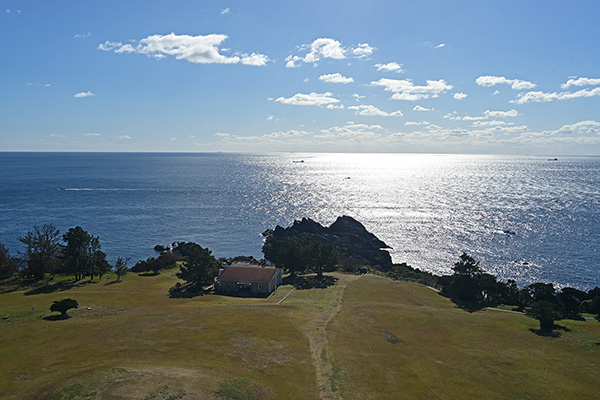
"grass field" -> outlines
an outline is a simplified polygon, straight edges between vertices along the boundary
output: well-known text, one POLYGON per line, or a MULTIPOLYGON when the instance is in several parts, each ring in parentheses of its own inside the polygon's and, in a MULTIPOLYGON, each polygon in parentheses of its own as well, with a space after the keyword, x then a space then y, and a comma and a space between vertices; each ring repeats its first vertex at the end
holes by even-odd
POLYGON ((371 276, 347 284, 341 312, 330 327, 331 347, 334 353, 334 384, 338 386, 344 399, 585 399, 600 398, 600 345, 600 323, 594 320, 580 321, 562 320, 557 323, 565 329, 558 338, 538 336, 529 330, 538 328, 538 322, 523 315, 487 310, 469 313, 427 288, 407 283, 388 282, 371 276))
POLYGON ((494 311, 466 312, 431 290, 417 285, 392 282, 373 277, 332 274, 337 282, 329 287, 297 290, 281 305, 273 305, 293 288, 285 286, 268 299, 251 299, 211 295, 185 299, 169 298, 167 291, 176 281, 174 269, 153 277, 132 274, 116 284, 113 278, 60 291, 42 290, 20 290, 0 294, 0 316, 11 316, 0 321, 0 399, 316 399, 320 398, 369 399, 459 399, 470 398, 535 399, 598 398, 600 386, 600 322, 559 321, 565 329, 558 338, 537 336, 528 329, 537 327, 537 322, 522 315, 494 311), (71 319, 47 321, 51 301, 67 297, 76 299, 81 307, 70 311, 71 319))

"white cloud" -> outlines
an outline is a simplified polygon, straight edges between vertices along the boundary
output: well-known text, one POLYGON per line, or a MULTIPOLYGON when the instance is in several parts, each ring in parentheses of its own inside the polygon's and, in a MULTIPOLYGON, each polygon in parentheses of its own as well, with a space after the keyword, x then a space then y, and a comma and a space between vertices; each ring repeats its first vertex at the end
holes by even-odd
POLYGON ((328 38, 318 38, 309 45, 303 45, 298 47, 298 52, 305 55, 289 55, 286 59, 286 68, 293 68, 298 67, 303 63, 311 63, 316 64, 320 59, 327 58, 338 60, 345 59, 349 54, 357 58, 363 58, 373 53, 374 48, 366 43, 361 43, 355 48, 344 48, 340 42, 334 39, 328 38))
POLYGON ((576 92, 547 92, 535 91, 519 94, 517 100, 511 100, 510 103, 522 104, 530 102, 546 102, 558 100, 566 100, 578 98, 582 98, 600 96, 600 87, 591 90, 583 89, 576 92))
POLYGON ((580 77, 580 78, 573 79, 575 78, 570 79, 565 83, 560 85, 562 89, 566 89, 570 87, 571 86, 591 86, 600 85, 600 79, 596 78, 586 78, 580 77))
POLYGON ((519 115, 518 111, 514 109, 510 109, 512 110, 504 111, 496 111, 486 110, 484 114, 487 118, 513 118, 519 115))
POLYGON ((87 33, 79 34, 75 34, 74 37, 76 39, 80 39, 87 38, 91 36, 91 33, 89 32, 85 32, 87 33))
POLYGON ((51 87, 51 84, 47 83, 35 83, 27 82, 27 85, 30 86, 47 87, 51 87))
POLYGON ((457 100, 462 100, 468 96, 467 94, 460 92, 456 92, 458 93, 454 93, 453 98, 457 100))
POLYGON ((289 98, 279 97, 275 101, 283 104, 298 105, 313 105, 320 106, 333 105, 340 102, 338 99, 332 97, 333 95, 332 93, 328 92, 320 94, 318 93, 312 92, 308 94, 297 93, 293 96, 289 98))
POLYGON ((68 135, 61 134, 57 134, 51 133, 53 134, 49 134, 49 137, 58 138, 66 138, 67 136, 68 135))
POLYGON ((372 54, 375 49, 375 48, 366 43, 359 43, 357 47, 351 50, 354 55, 358 58, 362 58, 367 57, 372 54))
POLYGON ((230 12, 230 8, 226 8, 221 11, 221 15, 229 14, 230 12))
POLYGON ((178 139, 176 137, 172 137, 171 136, 170 141, 175 141, 178 139))
POLYGON ((269 120, 273 120, 274 118, 274 116, 272 115, 268 115, 266 119, 269 120))
POLYGON ((222 34, 214 34, 193 36, 187 35, 177 35, 172 33, 167 35, 152 35, 140 40, 136 45, 128 44, 123 45, 121 42, 113 42, 107 41, 98 46, 98 50, 109 51, 113 51, 117 53, 135 53, 142 54, 159 59, 174 55, 177 60, 186 60, 193 63, 198 63, 207 64, 211 63, 224 64, 234 64, 241 63, 246 65, 263 66, 270 60, 267 56, 259 53, 237 53, 232 56, 227 56, 220 53, 219 47, 229 36, 222 34))
POLYGON ((419 94, 399 93, 394 93, 391 98, 392 99, 396 100, 417 101, 419 100, 428 98, 430 96, 423 94, 419 94))
POLYGON ((118 136, 118 139, 125 140, 131 140, 132 138, 130 136, 126 135, 121 135, 123 136, 118 136))
POLYGON ((508 124, 504 121, 496 120, 492 120, 490 121, 475 121, 473 122, 473 126, 479 127, 480 126, 495 126, 506 125, 508 124))
POLYGON ((400 64, 396 62, 392 62, 384 64, 378 63, 380 64, 375 64, 374 67, 377 68, 377 71, 381 71, 396 72, 400 73, 403 72, 402 68, 402 64, 400 64))
POLYGON ((423 107, 419 105, 416 105, 413 109, 413 111, 430 111, 433 109, 430 109, 423 107))
POLYGON ((490 118, 513 118, 519 115, 518 110, 513 109, 506 111, 498 111, 486 110, 482 116, 471 116, 467 115, 463 117, 457 115, 456 111, 447 114, 443 116, 444 119, 457 120, 471 121, 475 121, 486 120, 490 118))
POLYGON ((354 79, 350 77, 346 77, 342 75, 339 73, 336 73, 332 74, 327 74, 321 75, 318 79, 324 82, 329 83, 339 83, 346 84, 354 82, 354 79))
POLYGON ((494 86, 498 84, 510 84, 512 89, 517 90, 523 90, 535 88, 536 84, 527 81, 515 79, 508 79, 504 77, 496 76, 481 76, 476 79, 476 83, 480 86, 489 87, 494 86))
POLYGON ((95 96, 95 94, 90 91, 86 91, 88 92, 80 92, 75 94, 74 97, 77 98, 83 98, 95 96))
POLYGON ((84 135, 84 136, 93 137, 98 137, 102 135, 98 133, 87 133, 85 134, 84 135))
POLYGON ((372 85, 384 87, 384 90, 394 92, 392 99, 399 100, 407 100, 414 101, 427 98, 431 95, 434 97, 444 92, 453 88, 453 86, 448 84, 445 80, 427 80, 425 86, 417 86, 409 79, 402 80, 382 78, 380 80, 371 82, 372 85))
POLYGON ((441 43, 436 46, 434 47, 437 48, 442 48, 446 46, 446 45, 445 43, 441 43))
POLYGON ((355 140, 366 140, 380 137, 381 135, 377 132, 384 129, 379 125, 356 124, 349 121, 344 127, 333 127, 321 130, 321 135, 315 135, 315 138, 327 139, 334 138, 351 138, 355 140))
POLYGON ((408 126, 412 126, 425 125, 430 123, 425 121, 420 122, 414 121, 408 121, 403 125, 408 126))
POLYGON ((361 99, 366 97, 367 96, 356 94, 352 94, 353 99, 354 97, 358 102, 361 99))
POLYGON ((567 134, 579 134, 596 135, 600 135, 600 122, 590 120, 581 121, 580 122, 568 125, 565 125, 556 131, 556 133, 567 134))
POLYGON ((371 116, 381 116, 385 117, 394 116, 403 116, 403 113, 399 110, 389 113, 381 110, 374 106, 370 105, 360 105, 358 106, 351 106, 347 108, 350 110, 356 110, 356 115, 371 116))

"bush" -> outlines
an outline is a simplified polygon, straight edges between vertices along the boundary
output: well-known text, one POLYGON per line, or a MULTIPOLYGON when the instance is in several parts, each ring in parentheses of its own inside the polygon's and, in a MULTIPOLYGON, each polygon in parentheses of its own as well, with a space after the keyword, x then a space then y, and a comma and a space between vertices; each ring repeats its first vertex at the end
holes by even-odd
POLYGON ((78 308, 78 303, 76 300, 69 298, 68 298, 60 300, 54 301, 50 308, 51 313, 52 312, 60 312, 62 316, 66 316, 67 315, 67 311, 70 309, 78 308))

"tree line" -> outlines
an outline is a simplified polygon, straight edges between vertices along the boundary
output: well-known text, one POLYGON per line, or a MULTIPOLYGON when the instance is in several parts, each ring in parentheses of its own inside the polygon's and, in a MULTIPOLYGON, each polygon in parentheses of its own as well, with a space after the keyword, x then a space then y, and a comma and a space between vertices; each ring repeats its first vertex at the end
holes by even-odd
MULTIPOLYGON (((99 237, 89 233, 80 226, 72 228, 62 235, 58 229, 52 224, 45 224, 41 226, 35 226, 24 235, 17 239, 26 246, 23 257, 12 257, 4 245, 0 244, 0 278, 4 279, 16 273, 20 273, 25 278, 35 280, 43 280, 48 274, 52 280, 55 275, 61 273, 72 274, 77 281, 88 277, 92 280, 96 277, 100 278, 105 274, 113 269, 112 265, 108 262, 106 254, 102 251, 99 237)), ((122 258, 118 258, 114 266, 114 270, 119 279, 127 272, 126 262, 122 258)))

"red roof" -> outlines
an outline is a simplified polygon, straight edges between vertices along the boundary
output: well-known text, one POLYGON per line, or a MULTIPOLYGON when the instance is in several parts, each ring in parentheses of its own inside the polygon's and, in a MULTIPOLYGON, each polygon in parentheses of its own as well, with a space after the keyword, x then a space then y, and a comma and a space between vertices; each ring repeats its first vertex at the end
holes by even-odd
POLYGON ((230 266, 225 268, 218 278, 219 281, 237 281, 252 282, 269 283, 273 277, 277 269, 272 267, 236 266, 230 266))

